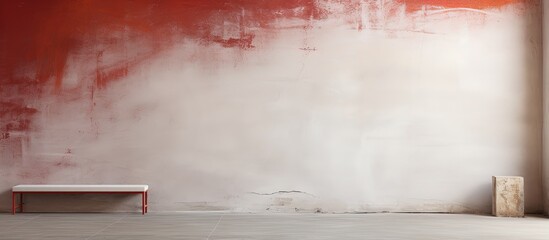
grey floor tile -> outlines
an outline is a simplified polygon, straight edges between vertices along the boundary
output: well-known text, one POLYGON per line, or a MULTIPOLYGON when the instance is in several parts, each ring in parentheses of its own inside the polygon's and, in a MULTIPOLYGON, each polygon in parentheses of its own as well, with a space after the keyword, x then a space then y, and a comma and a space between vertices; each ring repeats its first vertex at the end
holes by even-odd
POLYGON ((144 216, 137 214, 43 214, 0 215, 0 240, 7 239, 151 239, 313 239, 406 239, 410 240, 451 239, 459 240, 480 239, 486 240, 549 239, 549 219, 543 217, 531 216, 524 218, 497 218, 489 216, 452 214, 243 214, 210 212, 208 213, 151 213, 144 216))

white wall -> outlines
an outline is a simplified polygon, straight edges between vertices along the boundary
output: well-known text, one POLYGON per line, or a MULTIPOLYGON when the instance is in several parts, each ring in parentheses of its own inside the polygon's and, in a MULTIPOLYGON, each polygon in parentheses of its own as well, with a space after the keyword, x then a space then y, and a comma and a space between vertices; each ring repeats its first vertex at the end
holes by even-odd
MULTIPOLYGON (((34 123, 37 130, 29 133, 12 133, 12 138, 3 140, 0 189, 4 192, 0 205, 9 206, 7 192, 13 184, 28 183, 145 183, 151 186, 151 211, 194 210, 355 212, 370 211, 453 212, 491 212, 491 175, 517 175, 525 177, 527 213, 542 210, 541 175, 541 58, 540 12, 534 8, 518 14, 513 7, 486 10, 428 11, 413 18, 401 15, 380 29, 365 27, 360 31, 336 17, 315 21, 311 29, 282 28, 272 32, 257 32, 254 41, 255 48, 245 50, 200 44, 191 40, 183 40, 134 67, 127 77, 99 91, 47 96, 31 104, 39 110, 34 123)), ((43 196, 29 199, 29 210, 87 210, 93 203, 95 211, 112 202, 107 198, 95 196, 77 201, 71 206, 62 206, 57 203, 63 197, 43 196)), ((89 67, 96 60, 79 57, 85 52, 73 52, 65 74, 64 88, 90 87, 80 73, 95 70, 89 67)), ((130 198, 114 202, 126 205, 111 207, 119 211, 137 206, 137 199, 130 198)), ((136 40, 129 54, 147 46, 136 40)))

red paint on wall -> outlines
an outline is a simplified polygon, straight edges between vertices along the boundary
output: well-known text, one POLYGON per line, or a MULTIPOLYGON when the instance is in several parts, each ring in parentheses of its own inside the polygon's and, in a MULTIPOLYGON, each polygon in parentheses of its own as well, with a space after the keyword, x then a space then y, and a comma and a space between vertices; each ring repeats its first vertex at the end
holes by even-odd
POLYGON ((245 34, 238 38, 234 38, 224 39, 220 37, 216 37, 211 40, 214 42, 220 43, 224 47, 234 48, 249 49, 254 47, 253 45, 253 41, 254 35, 250 34, 245 34))
POLYGON ((86 59, 97 58, 96 71, 79 73, 80 81, 93 81, 91 91, 106 88, 112 82, 125 77, 131 72, 136 64, 142 63, 175 42, 184 39, 190 39, 205 44, 215 44, 229 48, 250 49, 254 47, 254 31, 277 28, 277 21, 281 19, 300 19, 304 22, 314 19, 319 19, 325 16, 314 0, 217 0, 213 1, 195 0, 128 0, 106 1, 74 0, 14 0, 0 2, 0 100, 1 104, 0 129, 11 130, 26 130, 30 128, 32 116, 37 110, 25 108, 26 103, 36 101, 45 95, 56 95, 64 91, 63 84, 69 57, 73 55, 86 59), (138 56, 125 56, 126 43, 136 39, 145 42, 148 48, 138 56), (106 54, 118 57, 106 63, 102 60, 106 54))
POLYGON ((30 124, 32 117, 37 111, 36 109, 24 106, 22 106, 19 104, 11 102, 0 102, 0 119, 4 124, 0 127, 0 131, 4 131, 8 132, 13 131, 23 131, 30 130, 30 124))
MULTIPOLYGON (((123 34, 130 32, 139 37, 150 40, 153 52, 170 43, 174 35, 179 34, 187 38, 197 39, 204 43, 219 43, 225 47, 251 48, 254 35, 246 29, 257 28, 276 28, 275 20, 283 18, 316 19, 323 17, 322 13, 313 0, 247 0, 233 1, 229 0, 211 1, 196 0, 134 1, 96 1, 72 0, 36 1, 2 1, 0 31, 2 63, 0 73, 3 80, 12 79, 22 67, 30 66, 35 68, 34 79, 41 83, 47 82, 52 79, 56 90, 61 87, 69 54, 81 48, 97 48, 98 42, 114 45, 122 44, 128 39, 123 34), (225 36, 227 26, 236 29, 236 35, 225 36)), ((101 85, 124 76, 120 71, 107 76, 98 77, 101 85)), ((98 53, 106 49, 95 49, 98 53)))
POLYGON ((406 5, 407 11, 414 11, 421 10, 424 6, 429 7, 457 8, 487 9, 494 8, 499 8, 511 4, 524 3, 529 0, 395 0, 398 2, 406 5))
POLYGON ((105 70, 101 70, 99 67, 96 71, 96 84, 98 88, 106 88, 108 83, 110 82, 124 77, 127 76, 129 69, 127 65, 126 66, 105 70))
MULTIPOLYGON (((3 113, 0 117, 0 129, 25 130, 30 128, 32 116, 36 111, 30 113, 25 105, 43 96, 62 92, 69 57, 76 55, 85 59, 97 59, 96 70, 79 74, 80 80, 92 83, 91 91, 108 87, 110 83, 127 76, 133 71, 136 65, 142 63, 164 49, 181 40, 193 40, 205 44, 216 44, 226 48, 253 49, 256 32, 286 27, 281 20, 300 19, 301 26, 294 21, 288 26, 307 29, 310 20, 327 18, 331 9, 323 9, 325 3, 314 0, 130 0, 104 1, 81 0, 13 0, 0 2, 0 100, 3 113), (129 47, 125 44, 137 38, 148 46, 139 56, 128 56, 126 51, 129 47), (103 61, 104 55, 117 56, 115 61, 103 61)), ((369 10, 369 24, 373 29, 383 24, 385 16, 376 13, 382 9, 386 9, 388 16, 398 6, 405 5, 406 11, 416 11, 426 7, 461 8, 473 8, 477 9, 498 8, 510 4, 531 2, 534 0, 402 0, 386 1, 368 0, 363 2, 357 0, 337 1, 327 1, 345 6, 346 13, 353 16, 352 22, 359 30, 364 27, 360 12, 369 10)))

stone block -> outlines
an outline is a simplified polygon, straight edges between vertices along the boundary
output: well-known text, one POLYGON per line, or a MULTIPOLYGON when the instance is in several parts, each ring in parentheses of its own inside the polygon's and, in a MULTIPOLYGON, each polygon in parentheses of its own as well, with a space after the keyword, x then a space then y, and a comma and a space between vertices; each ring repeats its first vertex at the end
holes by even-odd
POLYGON ((524 182, 523 177, 513 176, 492 176, 493 189, 492 210, 492 215, 499 217, 524 217, 524 182))

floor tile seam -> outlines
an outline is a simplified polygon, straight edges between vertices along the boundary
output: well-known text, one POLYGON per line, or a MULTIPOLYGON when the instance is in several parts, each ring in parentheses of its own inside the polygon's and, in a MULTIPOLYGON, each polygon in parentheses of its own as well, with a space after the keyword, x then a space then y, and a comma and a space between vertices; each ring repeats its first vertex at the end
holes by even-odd
POLYGON ((217 228, 222 219, 225 214, 226 213, 223 213, 218 220, 216 224, 212 230, 207 237, 206 240, 209 240, 210 238, 213 234, 217 228))

